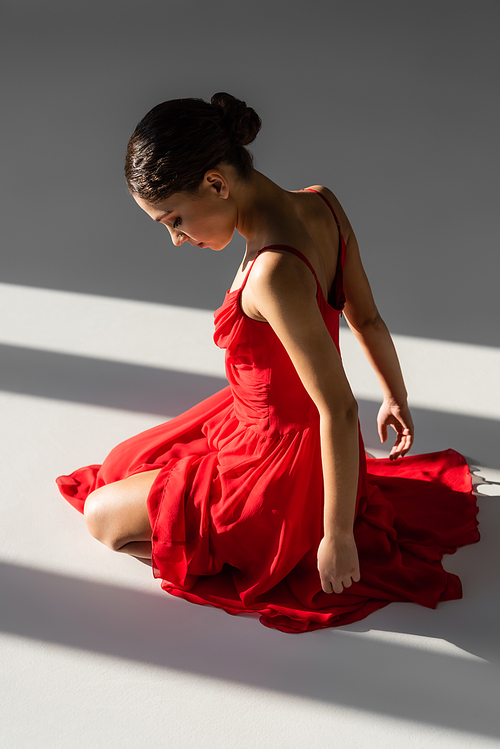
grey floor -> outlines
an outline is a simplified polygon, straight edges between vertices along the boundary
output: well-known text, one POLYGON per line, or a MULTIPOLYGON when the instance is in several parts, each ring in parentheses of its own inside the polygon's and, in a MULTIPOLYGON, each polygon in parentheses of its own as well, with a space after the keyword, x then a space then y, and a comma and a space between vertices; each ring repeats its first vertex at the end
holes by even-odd
MULTIPOLYGON (((0 746, 10 749, 164 746, 201 747, 411 747, 454 748, 500 746, 498 696, 500 689, 500 626, 498 539, 500 531, 500 484, 484 483, 478 488, 482 541, 446 559, 446 567, 463 578, 464 599, 442 604, 434 612, 409 604, 394 604, 355 625, 296 636, 268 630, 252 618, 231 617, 220 611, 174 599, 163 593, 145 565, 107 550, 87 534, 82 517, 58 495, 53 478, 86 463, 99 462, 115 443, 172 415, 223 384, 222 358, 211 341, 211 316, 209 312, 8 285, 0 288, 14 321, 2 336, 8 380, 0 399, 2 417, 1 628, 2 686, 0 746), (157 326, 166 333, 158 347, 157 326), (149 388, 149 398, 133 399, 149 388), (164 413, 153 412, 160 402, 165 405, 164 413)), ((443 412, 426 425, 440 381, 459 365, 467 376, 471 352, 483 357, 482 365, 499 366, 495 349, 456 347, 431 368, 435 377, 416 396, 421 443, 433 438, 436 423, 460 444, 470 432, 471 414, 451 414, 449 387, 442 392, 443 412)), ((366 426, 368 450, 380 456, 369 428, 375 396, 367 369, 363 370, 349 335, 343 332, 346 367, 351 367, 366 426)), ((421 375, 422 347, 439 343, 399 337, 409 381, 421 375)), ((468 410, 476 409, 479 424, 486 423, 482 410, 494 395, 483 378, 480 394, 471 384, 455 383, 454 401, 462 404, 465 386, 473 393, 468 410)), ((500 482, 500 464, 492 461, 475 472, 491 482, 500 482)), ((475 433, 476 461, 488 452, 488 438, 475 433)))

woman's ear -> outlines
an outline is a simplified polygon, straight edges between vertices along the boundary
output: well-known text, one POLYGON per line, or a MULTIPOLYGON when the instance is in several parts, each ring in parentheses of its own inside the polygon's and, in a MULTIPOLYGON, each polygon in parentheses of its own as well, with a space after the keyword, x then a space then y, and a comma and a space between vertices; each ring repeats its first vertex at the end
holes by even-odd
POLYGON ((204 175, 204 179, 203 181, 206 186, 208 191, 214 193, 219 197, 226 200, 229 195, 229 185, 223 174, 216 170, 210 170, 204 175))

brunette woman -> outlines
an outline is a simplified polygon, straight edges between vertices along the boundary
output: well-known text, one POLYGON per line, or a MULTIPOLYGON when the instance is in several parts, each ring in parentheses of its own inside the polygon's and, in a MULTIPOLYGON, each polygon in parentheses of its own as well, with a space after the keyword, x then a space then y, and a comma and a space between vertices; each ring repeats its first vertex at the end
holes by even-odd
POLYGON ((215 342, 226 351, 226 370, 229 386, 182 415, 117 445, 101 466, 90 466, 58 480, 62 492, 84 515, 91 534, 111 548, 150 561, 165 590, 197 603, 210 603, 233 614, 255 612, 265 625, 292 632, 350 623, 393 601, 412 601, 434 608, 440 600, 461 597, 460 580, 442 568, 441 555, 478 539, 475 504, 467 462, 454 450, 407 458, 414 432, 401 370, 390 334, 376 307, 352 227, 337 198, 328 188, 317 185, 296 191, 285 190, 255 169, 246 146, 253 141, 262 123, 253 109, 231 95, 219 92, 209 103, 199 99, 172 100, 156 106, 140 121, 128 144, 125 172, 130 193, 139 207, 166 229, 177 248, 187 242, 206 251, 221 251, 229 244, 235 229, 246 239, 246 251, 232 285, 215 316, 215 342), (391 426, 396 440, 386 460, 366 459, 359 430, 357 405, 343 368, 339 350, 339 317, 342 312, 378 377, 383 396, 377 426, 383 443, 391 426))

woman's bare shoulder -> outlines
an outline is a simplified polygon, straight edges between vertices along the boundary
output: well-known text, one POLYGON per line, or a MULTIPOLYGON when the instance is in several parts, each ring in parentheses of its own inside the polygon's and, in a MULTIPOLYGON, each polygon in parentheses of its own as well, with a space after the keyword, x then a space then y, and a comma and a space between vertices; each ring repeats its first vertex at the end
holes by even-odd
POLYGON ((274 248, 261 252, 255 260, 240 300, 243 311, 248 317, 258 320, 270 320, 262 313, 262 309, 267 309, 271 301, 276 307, 283 308, 294 304, 299 307, 315 302, 317 289, 313 273, 304 273, 304 262, 282 246, 280 249, 274 248))
POLYGON ((249 278, 249 285, 256 290, 260 288, 269 288, 282 289, 286 291, 296 289, 298 285, 306 288, 311 287, 315 293, 316 287, 315 281, 311 282, 314 278, 311 272, 304 273, 304 261, 298 258, 291 250, 293 246, 281 245, 268 247, 259 254, 256 259, 249 278))

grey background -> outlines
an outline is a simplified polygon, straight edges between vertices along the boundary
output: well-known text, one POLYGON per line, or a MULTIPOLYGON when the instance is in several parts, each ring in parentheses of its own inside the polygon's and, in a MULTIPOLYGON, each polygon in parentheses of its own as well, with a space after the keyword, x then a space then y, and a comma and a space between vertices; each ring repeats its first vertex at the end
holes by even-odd
MULTIPOLYGON (((2 172, 0 281, 207 309, 218 307, 244 249, 240 239, 220 254, 171 245, 167 233, 138 210, 127 193, 122 175, 125 145, 137 121, 160 100, 180 96, 202 96, 225 89, 247 100, 261 115, 264 127, 253 148, 257 167, 287 189, 323 182, 337 193, 353 223, 380 310, 394 333, 498 347, 498 93, 500 4, 491 0, 144 0, 30 0, 0 0, 2 172)), ((1 388, 14 395, 0 435, 4 436, 0 629, 7 647, 1 734, 9 731, 6 746, 54 747, 54 738, 71 747, 127 746, 186 746, 184 728, 198 725, 203 746, 254 746, 270 722, 299 745, 304 711, 285 732, 280 695, 304 697, 322 707, 360 710, 319 745, 349 745, 345 728, 361 722, 369 747, 385 743, 383 718, 399 720, 401 745, 425 745, 422 730, 434 727, 432 747, 455 749, 453 729, 472 736, 471 745, 499 739, 499 559, 500 508, 495 497, 480 497, 481 542, 446 559, 446 567, 464 580, 464 600, 444 603, 435 611, 398 602, 351 626, 294 638, 206 607, 192 606, 147 588, 150 570, 102 549, 84 530, 81 518, 57 495, 52 478, 90 458, 99 462, 131 412, 173 415, 224 384, 218 379, 7 345, 0 346, 1 388), (178 696, 174 673, 207 679, 207 695, 221 682, 266 690, 267 715, 242 692, 237 704, 194 703, 188 681, 178 696), (380 640, 347 636, 372 629, 388 636, 380 640), (15 400, 16 393, 42 396, 37 399, 15 400), (10 648, 22 636, 25 653, 10 648), (132 579, 144 592, 124 588, 132 579), (464 651, 454 656, 444 642, 464 651), (78 402, 99 408, 78 410, 78 402), (253 724, 246 737, 240 727, 253 724), (485 661, 463 659, 468 653, 485 661)), ((498 468, 498 421, 416 409, 418 451, 454 447, 498 468)), ((362 422, 367 444, 374 443, 374 403, 362 402, 362 422)), ((311 719, 306 736, 315 737, 316 723, 311 719)))
POLYGON ((264 128, 252 148, 257 168, 288 190, 323 182, 337 193, 352 221, 380 311, 394 333, 498 346, 498 142, 500 102, 498 93, 500 5, 492 0, 286 0, 180 0, 35 2, 3 0, 1 21, 2 87, 2 223, 1 280, 5 282, 210 309, 218 307, 237 267, 244 246, 239 237, 223 253, 171 245, 167 233, 135 208, 122 179, 126 143, 137 121, 158 101, 183 96, 207 97, 224 89, 248 101, 262 117, 264 128))

